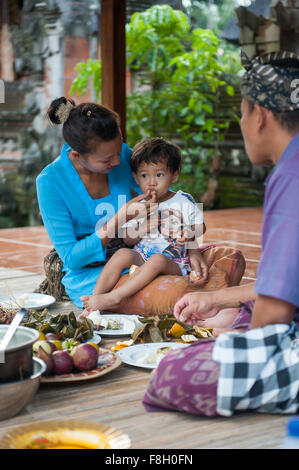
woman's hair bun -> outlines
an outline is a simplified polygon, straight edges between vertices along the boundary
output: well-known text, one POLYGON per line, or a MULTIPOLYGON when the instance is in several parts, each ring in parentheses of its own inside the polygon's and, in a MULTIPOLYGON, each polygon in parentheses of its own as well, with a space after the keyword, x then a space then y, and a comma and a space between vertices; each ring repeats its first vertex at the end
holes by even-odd
POLYGON ((76 105, 74 101, 66 98, 65 97, 61 97, 52 101, 48 109, 47 114, 48 117, 51 122, 52 123, 57 125, 62 124, 64 124, 67 120, 71 111, 76 105))

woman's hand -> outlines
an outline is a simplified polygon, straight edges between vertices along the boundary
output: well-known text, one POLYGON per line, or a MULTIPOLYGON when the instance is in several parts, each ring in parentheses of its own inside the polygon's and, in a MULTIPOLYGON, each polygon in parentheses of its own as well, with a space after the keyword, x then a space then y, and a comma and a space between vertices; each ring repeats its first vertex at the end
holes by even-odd
POLYGON ((118 215, 121 211, 125 218, 125 222, 132 219, 147 218, 151 213, 156 211, 158 207, 157 196, 155 192, 150 193, 149 191, 146 193, 144 193, 134 198, 127 203, 119 210, 118 215))
POLYGON ((221 306, 217 305, 215 301, 213 292, 195 292, 186 294, 175 304, 174 309, 174 315, 179 321, 188 325, 193 325, 198 323, 198 322, 215 316, 221 308, 221 306))

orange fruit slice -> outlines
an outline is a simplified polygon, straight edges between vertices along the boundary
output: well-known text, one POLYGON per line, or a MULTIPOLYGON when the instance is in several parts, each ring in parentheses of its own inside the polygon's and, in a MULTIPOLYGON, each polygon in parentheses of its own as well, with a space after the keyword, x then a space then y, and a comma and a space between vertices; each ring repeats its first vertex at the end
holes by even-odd
POLYGON ((180 325, 181 324, 175 323, 169 331, 168 330, 167 336, 172 336, 175 338, 181 338, 181 336, 186 334, 186 330, 180 325))
POLYGON ((87 343, 89 344, 96 348, 96 349, 99 353, 99 346, 96 344, 92 342, 87 343))
POLYGON ((50 342, 54 344, 56 346, 57 350, 61 350, 62 348, 62 342, 59 340, 50 340, 50 342))

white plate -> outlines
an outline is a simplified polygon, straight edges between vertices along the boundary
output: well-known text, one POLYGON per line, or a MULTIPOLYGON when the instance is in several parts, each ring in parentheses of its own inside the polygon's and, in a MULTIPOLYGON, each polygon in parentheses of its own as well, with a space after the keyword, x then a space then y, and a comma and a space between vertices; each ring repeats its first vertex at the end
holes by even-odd
POLYGON ((94 330, 94 333, 98 334, 102 336, 118 336, 131 335, 137 327, 142 324, 138 321, 138 316, 134 315, 118 314, 102 314, 101 312, 101 316, 107 319, 118 320, 121 328, 116 330, 114 329, 108 329, 94 330))
POLYGON ((23 294, 15 292, 8 296, 0 294, 0 305, 6 308, 14 308, 23 307, 27 309, 31 309, 40 310, 49 306, 57 300, 53 296, 36 293, 25 293, 23 294), (18 306, 14 301, 14 300, 18 302, 18 300, 21 296, 22 298, 18 306), (26 300, 23 299, 23 296, 26 296, 26 300))
MULTIPOLYGON (((89 343, 91 342, 95 344, 99 344, 100 343, 102 339, 100 335, 98 334, 94 334, 92 338, 89 338, 89 339, 85 341, 85 343, 89 343)), ((95 330, 94 333, 96 333, 95 330)))
POLYGON ((153 369, 157 367, 157 364, 144 362, 140 359, 146 354, 150 353, 154 353, 158 349, 164 347, 170 347, 174 349, 182 348, 191 345, 186 343, 164 342, 159 343, 148 343, 135 345, 126 347, 116 352, 123 362, 127 364, 135 366, 149 369, 153 369))

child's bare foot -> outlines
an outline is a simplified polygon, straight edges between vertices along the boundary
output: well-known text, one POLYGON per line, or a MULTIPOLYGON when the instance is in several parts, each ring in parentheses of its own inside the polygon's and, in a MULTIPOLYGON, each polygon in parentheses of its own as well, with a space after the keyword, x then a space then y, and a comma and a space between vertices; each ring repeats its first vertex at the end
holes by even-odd
POLYGON ((108 310, 113 307, 115 307, 120 303, 120 299, 115 295, 113 291, 112 292, 103 294, 94 294, 89 296, 85 296, 81 297, 81 299, 86 310, 90 313, 91 311, 98 310, 108 310))
POLYGON ((78 316, 79 319, 84 317, 88 316, 90 312, 88 310, 84 309, 82 313, 78 316))

